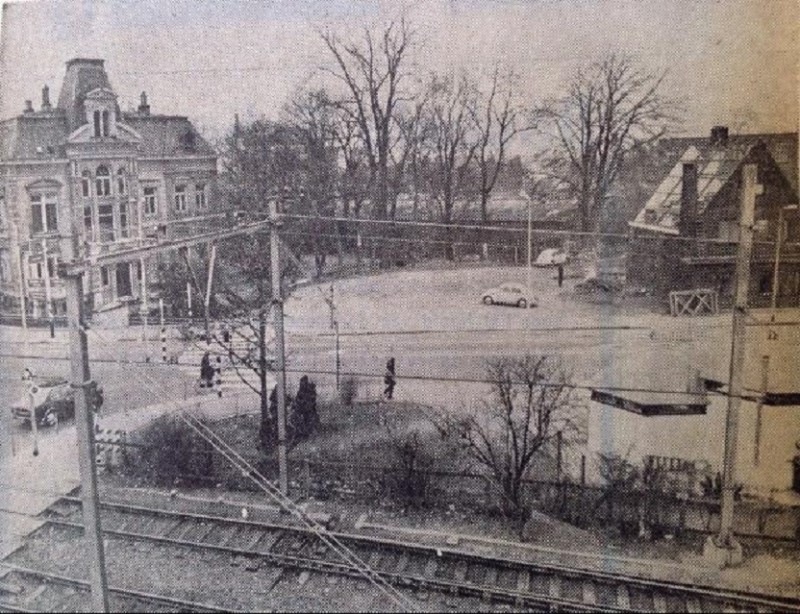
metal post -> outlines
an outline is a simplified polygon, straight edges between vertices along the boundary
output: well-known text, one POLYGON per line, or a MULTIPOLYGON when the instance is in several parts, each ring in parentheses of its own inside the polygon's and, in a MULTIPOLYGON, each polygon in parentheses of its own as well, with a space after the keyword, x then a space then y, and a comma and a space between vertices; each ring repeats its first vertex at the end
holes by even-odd
POLYGON ((209 262, 209 266, 204 304, 205 330, 207 344, 210 344, 210 302, 216 256, 216 244, 212 244, 211 249, 211 253, 209 262))
POLYGON ((33 442, 33 456, 38 456, 39 452, 38 445, 38 424, 36 419, 35 410, 34 385, 32 381, 28 384, 28 402, 31 419, 31 423, 33 442))
POLYGON ((779 284, 779 270, 781 251, 783 239, 784 215, 784 210, 797 210, 799 205, 790 205, 786 206, 782 206, 779 211, 776 234, 773 273, 773 279, 771 297, 771 305, 772 311, 771 320, 775 320, 778 296, 779 284))
POLYGON ((340 347, 339 324, 336 320, 334 329, 335 331, 335 381, 337 393, 340 389, 340 369, 341 365, 340 356, 340 347))
POLYGON ((755 197, 762 192, 763 187, 757 183, 757 164, 745 164, 742 170, 743 184, 741 202, 740 225, 736 267, 735 299, 733 315, 728 404, 726 422, 722 483, 721 520, 716 546, 734 551, 736 544, 733 535, 734 495, 736 475, 735 466, 738 438, 738 425, 743 389, 743 379, 745 356, 745 340, 753 233, 755 197))
POLYGON ((141 312, 143 324, 143 337, 145 358, 145 362, 150 362, 149 329, 149 304, 147 280, 147 275, 146 262, 145 258, 140 258, 141 276, 142 309, 141 312))
POLYGON ((163 298, 159 298, 159 314, 160 318, 161 340, 161 350, 162 362, 165 363, 167 362, 167 354, 166 333, 165 320, 164 307, 164 303, 163 298))
POLYGON ((530 297, 533 293, 532 286, 532 198, 528 195, 528 215, 527 238, 528 241, 527 246, 527 286, 530 297))
POLYGON ((769 377, 769 369, 770 355, 762 355, 761 389, 757 404, 756 411, 755 439, 754 444, 754 464, 758 466, 760 459, 760 450, 762 423, 762 410, 765 397, 768 391, 769 377))
POLYGON ((189 319, 191 320, 193 316, 192 307, 192 290, 191 281, 187 281, 186 285, 187 303, 188 312, 187 314, 189 319))
POLYGON ((270 249, 272 278, 273 312, 276 337, 277 385, 277 397, 278 413, 277 417, 278 437, 279 483, 280 491, 284 496, 288 496, 288 469, 286 443, 286 407, 285 400, 286 382, 285 359, 285 344, 283 322, 283 305, 280 260, 280 240, 278 232, 278 227, 280 223, 277 208, 277 204, 274 200, 270 205, 270 218, 272 222, 270 229, 270 249))
POLYGON ((47 314, 49 322, 51 339, 54 337, 54 319, 52 303, 52 294, 51 281, 49 272, 49 268, 46 239, 42 239, 43 265, 47 310, 47 314))
POLYGON ((77 274, 66 278, 67 311, 69 319, 69 336, 71 352, 71 378, 75 393, 76 428, 78 447, 83 506, 84 534, 89 555, 92 604, 92 610, 98 612, 109 612, 109 607, 103 543, 99 510, 94 439, 94 418, 92 410, 88 404, 84 386, 90 381, 90 374, 87 339, 83 323, 83 289, 82 276, 77 274))
POLYGON ((774 321, 776 313, 779 278, 779 266, 783 229, 783 206, 779 210, 776 234, 775 245, 775 251, 773 271, 773 279, 771 297, 772 319, 774 321))

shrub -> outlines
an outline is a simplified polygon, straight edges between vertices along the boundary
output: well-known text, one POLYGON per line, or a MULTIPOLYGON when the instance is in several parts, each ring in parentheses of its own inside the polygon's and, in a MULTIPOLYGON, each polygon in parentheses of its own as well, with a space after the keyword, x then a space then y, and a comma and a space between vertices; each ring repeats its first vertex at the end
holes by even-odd
POLYGON ((351 406, 358 395, 359 380, 353 376, 344 378, 340 383, 339 396, 343 405, 347 406, 351 406))
MULTIPOLYGON (((178 481, 191 484, 205 482, 205 478, 211 477, 213 470, 212 446, 202 438, 178 416, 162 415, 136 433, 134 439, 136 443, 132 453, 126 456, 126 471, 131 474, 144 477, 158 484, 172 484, 178 481)), ((207 424, 206 419, 201 419, 202 423, 207 424)))

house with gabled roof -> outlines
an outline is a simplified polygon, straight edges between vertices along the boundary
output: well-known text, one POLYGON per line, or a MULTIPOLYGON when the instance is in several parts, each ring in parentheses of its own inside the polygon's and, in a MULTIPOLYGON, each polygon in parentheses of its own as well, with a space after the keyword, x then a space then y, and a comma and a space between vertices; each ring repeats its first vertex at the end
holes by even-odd
POLYGON ((732 296, 736 246, 739 230, 741 169, 746 164, 756 164, 763 192, 756 198, 754 247, 751 276, 751 305, 769 304, 771 298, 779 223, 781 244, 779 279, 777 290, 778 304, 796 306, 800 300, 800 219, 796 206, 798 199, 798 133, 730 135, 726 127, 714 127, 709 137, 664 139, 657 151, 660 173, 655 186, 633 221, 629 223, 632 239, 628 256, 627 279, 630 285, 648 287, 665 296, 669 291, 705 288, 717 290, 723 303, 732 296))
MULTIPOLYGON (((158 227, 162 235, 174 232, 175 221, 201 216, 216 206, 217 154, 185 116, 153 115, 144 92, 137 110, 122 112, 102 59, 77 58, 68 61, 57 104, 52 106, 48 86, 43 87, 40 109, 35 110, 30 100, 20 115, 0 122, 0 298, 4 312, 19 313, 22 308, 33 318, 65 313, 65 290, 58 277, 58 264, 61 259, 60 240, 77 232, 80 255, 90 256, 123 248, 148 239, 158 227)), ((135 303, 142 293, 143 272, 140 262, 126 262, 110 267, 97 267, 88 273, 84 286, 89 306, 96 310, 135 303)))

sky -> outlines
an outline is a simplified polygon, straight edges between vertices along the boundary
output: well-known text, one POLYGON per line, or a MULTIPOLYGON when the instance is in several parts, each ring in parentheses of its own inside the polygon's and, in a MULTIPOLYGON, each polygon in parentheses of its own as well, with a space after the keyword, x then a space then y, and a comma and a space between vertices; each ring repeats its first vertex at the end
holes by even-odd
POLYGON ((153 113, 188 115, 209 138, 217 138, 229 130, 236 112, 244 119, 278 117, 285 102, 297 89, 321 79, 321 67, 331 62, 317 32, 327 26, 346 33, 380 23, 404 9, 418 31, 420 45, 413 59, 419 71, 461 69, 478 74, 500 61, 518 72, 525 97, 532 105, 558 95, 573 72, 609 52, 628 54, 652 72, 667 71, 663 92, 678 101, 684 109, 683 134, 706 134, 713 124, 729 125, 736 132, 796 131, 798 124, 798 26, 800 15, 797 0, 425 0, 398 2, 292 1, 196 0, 23 1, 5 4, 0 25, 0 118, 19 114, 28 98, 39 108, 42 85, 49 84, 52 100, 57 100, 66 61, 74 57, 102 57, 123 110, 137 106, 140 93, 146 90, 153 113))

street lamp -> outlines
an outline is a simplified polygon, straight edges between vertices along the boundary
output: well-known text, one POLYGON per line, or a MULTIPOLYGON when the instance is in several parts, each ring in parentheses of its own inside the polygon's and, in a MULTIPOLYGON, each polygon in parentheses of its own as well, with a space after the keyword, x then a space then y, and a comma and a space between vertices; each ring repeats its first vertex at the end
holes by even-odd
POLYGON ((775 255, 773 271, 773 277, 771 303, 772 313, 772 319, 775 319, 778 295, 779 277, 779 264, 781 252, 781 248, 783 239, 784 211, 794 211, 798 210, 798 204, 782 206, 779 210, 775 244, 775 255))

